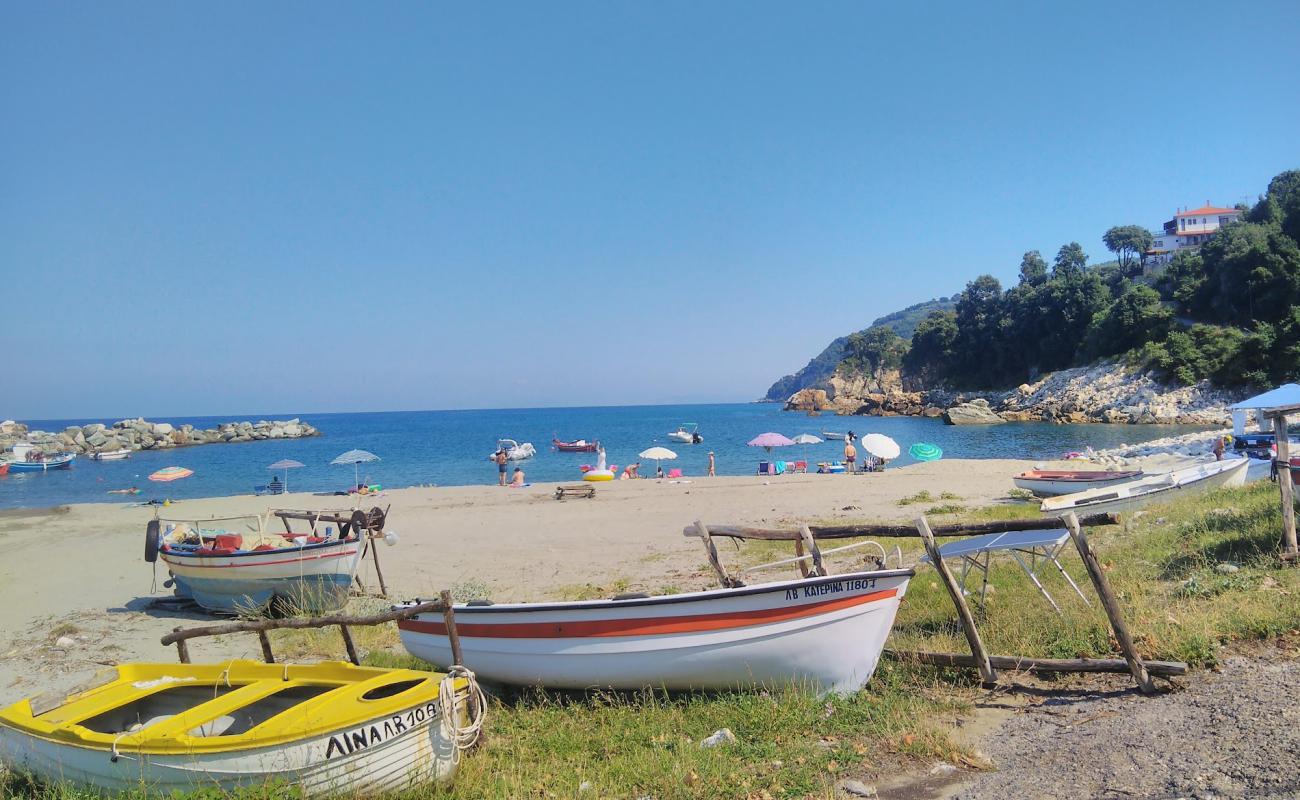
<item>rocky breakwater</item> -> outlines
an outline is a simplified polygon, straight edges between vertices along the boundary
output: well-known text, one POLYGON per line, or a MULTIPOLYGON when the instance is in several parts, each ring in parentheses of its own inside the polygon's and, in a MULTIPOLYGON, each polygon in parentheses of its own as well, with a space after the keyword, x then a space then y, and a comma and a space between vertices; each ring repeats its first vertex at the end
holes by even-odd
POLYGON ((81 426, 70 426, 59 432, 29 430, 27 425, 11 421, 0 422, 0 451, 10 451, 15 444, 26 443, 33 444, 46 453, 68 452, 90 454, 127 449, 137 451, 229 442, 245 442, 258 440, 303 438, 320 435, 316 428, 298 419, 280 421, 236 422, 223 423, 215 428, 200 429, 188 424, 176 426, 165 422, 153 422, 139 418, 119 421, 111 424, 93 423, 81 426))

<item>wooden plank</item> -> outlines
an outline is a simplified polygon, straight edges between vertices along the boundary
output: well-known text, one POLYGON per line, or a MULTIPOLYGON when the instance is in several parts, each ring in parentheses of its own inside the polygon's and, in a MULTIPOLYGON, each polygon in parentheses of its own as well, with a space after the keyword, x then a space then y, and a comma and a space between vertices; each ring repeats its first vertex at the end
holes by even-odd
MULTIPOLYGON (((796 562, 802 576, 806 578, 810 576, 810 571, 806 559, 801 559, 796 562)), ((801 557, 805 555, 805 550, 802 538, 794 539, 794 546, 796 557, 801 557)))
POLYGON ((972 652, 972 656, 980 673, 982 682, 987 686, 995 684, 997 677, 996 673, 990 662, 972 615, 963 595, 962 590, 940 553, 930 526, 923 514, 914 523, 934 567, 939 573, 956 607, 960 623, 972 652))
MULTIPOLYGON (((1084 673, 1128 673, 1130 669, 1125 659, 1055 659, 1020 656, 1005 656, 989 655, 990 664, 996 669, 1042 673, 1057 672, 1084 673)), ((897 660, 945 667, 968 668, 978 668, 977 660, 972 656, 964 654, 884 650, 885 654, 897 660)), ((1145 661, 1144 664, 1150 674, 1165 677, 1185 676, 1188 666, 1182 662, 1158 661, 1145 661)))
MULTIPOLYGON (((1044 517, 1032 519, 998 520, 984 522, 954 523, 932 526, 932 534, 937 537, 975 536, 993 533, 1058 529, 1066 527, 1061 517, 1044 517)), ((914 538, 919 535, 915 527, 902 524, 878 523, 866 523, 854 525, 830 526, 809 526, 815 539, 832 539, 865 537, 884 538, 914 538)), ((776 541, 792 541, 801 538, 801 531, 796 529, 768 529, 719 524, 706 526, 710 535, 734 538, 776 541)), ((1120 524, 1121 520, 1119 513, 1090 514, 1078 520, 1083 527, 1120 524)), ((694 524, 683 529, 683 535, 689 537, 700 536, 699 528, 694 524)))
POLYGON ((258 636, 263 654, 264 661, 267 663, 276 663, 267 631, 258 631, 258 636))
POLYGON ((1283 546, 1284 560, 1295 560, 1297 552, 1297 537, 1294 504, 1294 489, 1291 471, 1289 467, 1290 457, 1286 415, 1273 417, 1273 427, 1277 451, 1277 465, 1278 481, 1281 498, 1281 508, 1283 527, 1283 546))
POLYGON ((442 590, 440 594, 445 627, 447 632, 454 665, 464 666, 463 654, 457 628, 455 622, 452 596, 450 590, 442 590))
POLYGON ((1154 694, 1156 689, 1136 649, 1116 597, 1093 549, 1073 512, 1067 512, 1063 517, 1067 528, 1078 550, 1106 612, 1130 671, 1140 690, 1145 694, 1154 694))
POLYGON ((252 632, 282 629, 304 629, 340 625, 373 625, 412 617, 422 613, 438 612, 442 611, 442 600, 434 600, 367 616, 350 616, 339 614, 310 618, 259 619, 185 629, 177 628, 162 637, 161 642, 164 646, 182 643, 189 639, 241 632, 252 632))
POLYGON ((356 665, 360 665, 360 659, 350 632, 349 628, 345 623, 339 626, 349 660, 356 665))
MULTIPOLYGON (((379 549, 376 543, 372 541, 368 541, 370 546, 371 554, 380 588, 380 597, 388 598, 388 594, 378 555, 379 549)), ((370 536, 367 540, 372 540, 380 537, 370 536)))
POLYGON ((99 671, 93 676, 70 687, 64 691, 51 691, 43 693, 29 700, 30 711, 33 716, 38 716, 63 705, 68 698, 104 686, 117 680, 119 674, 116 669, 105 669, 99 671))
POLYGON ((828 573, 824 565, 821 552, 808 526, 803 524, 800 531, 802 544, 807 551, 812 557, 813 565, 810 573, 816 576, 826 576, 828 573))

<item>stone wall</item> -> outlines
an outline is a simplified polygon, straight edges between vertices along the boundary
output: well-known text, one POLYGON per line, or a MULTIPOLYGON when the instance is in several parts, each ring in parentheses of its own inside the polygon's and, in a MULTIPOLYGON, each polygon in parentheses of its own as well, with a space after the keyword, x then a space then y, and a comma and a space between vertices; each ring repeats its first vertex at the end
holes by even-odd
POLYGON ((230 422, 208 429, 199 429, 187 424, 177 426, 164 422, 152 422, 139 418, 119 421, 111 424, 94 423, 82 426, 71 426, 60 432, 32 431, 24 424, 11 421, 0 422, 0 451, 9 451, 18 443, 34 444, 47 454, 62 452, 89 454, 123 449, 148 450, 227 442, 243 442, 267 439, 303 438, 320 435, 318 430, 296 418, 282 421, 230 422))

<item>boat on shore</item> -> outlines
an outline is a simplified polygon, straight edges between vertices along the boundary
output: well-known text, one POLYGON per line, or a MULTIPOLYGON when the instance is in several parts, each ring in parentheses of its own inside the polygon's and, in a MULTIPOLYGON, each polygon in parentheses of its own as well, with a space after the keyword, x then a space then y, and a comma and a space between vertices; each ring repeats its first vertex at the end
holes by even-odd
POLYGON ((553 437, 552 444, 555 449, 560 452, 596 452, 599 446, 597 442, 583 439, 579 439, 572 441, 564 441, 557 438, 559 437, 553 437))
POLYGON ((192 600, 207 611, 222 613, 261 613, 281 603, 285 610, 319 613, 338 610, 345 605, 366 544, 355 526, 343 537, 267 532, 267 519, 254 515, 206 520, 151 520, 146 529, 145 561, 162 560, 172 577, 164 584, 173 588, 177 597, 192 600))
POLYGON ((668 439, 675 442, 690 444, 698 444, 703 442, 703 437, 698 430, 698 423, 688 422, 680 424, 677 429, 667 434, 668 439))
POLYGON ((1130 471, 1080 470, 1029 470, 1014 476, 1013 481, 1017 487, 1030 491, 1039 496, 1052 496, 1070 494, 1089 489, 1106 487, 1140 478, 1144 473, 1140 470, 1130 471))
POLYGON ((520 443, 512 439, 499 439, 497 450, 488 456, 489 460, 495 458, 496 452, 506 451, 508 461, 519 461, 531 458, 536 454, 536 450, 533 444, 528 442, 520 443))
POLYGON ((1128 482, 1045 499, 1039 507, 1043 514, 1056 515, 1071 511, 1080 514, 1126 512, 1153 502, 1171 501, 1186 494, 1224 487, 1244 486, 1249 466, 1247 458, 1236 458, 1193 465, 1162 474, 1151 475, 1128 482))
POLYGON ((110 793, 136 793, 143 789, 160 796, 203 789, 223 793, 280 782, 309 798, 373 796, 397 793, 430 783, 450 783, 458 766, 458 733, 468 725, 468 679, 406 669, 381 669, 334 662, 306 665, 266 664, 237 660, 215 664, 122 664, 107 673, 101 683, 47 703, 44 698, 25 699, 0 711, 0 759, 12 770, 30 773, 52 784, 68 782, 110 793))
POLYGON ((93 454, 89 457, 93 460, 103 461, 116 460, 122 460, 130 457, 132 453, 131 448, 122 448, 117 450, 97 452, 93 454))
MULTIPOLYGON (((649 687, 677 690, 715 690, 796 683, 831 693, 858 690, 872 675, 913 571, 909 569, 874 570, 652 597, 642 596, 575 602, 456 605, 454 614, 464 663, 482 679, 509 684, 574 689, 603 688, 634 690, 649 687)), ((402 642, 410 654, 438 665, 452 662, 451 648, 442 615, 423 614, 397 622, 402 642)))

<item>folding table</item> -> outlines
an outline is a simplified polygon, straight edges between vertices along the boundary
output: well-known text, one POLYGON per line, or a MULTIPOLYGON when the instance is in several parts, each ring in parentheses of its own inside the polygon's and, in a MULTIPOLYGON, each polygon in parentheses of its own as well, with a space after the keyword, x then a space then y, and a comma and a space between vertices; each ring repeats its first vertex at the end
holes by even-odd
MULTIPOLYGON (((939 555, 946 560, 962 559, 960 581, 963 591, 971 568, 982 572, 981 607, 986 600, 989 564, 993 551, 1009 551, 1057 613, 1061 614, 1060 608, 1041 582, 1037 573, 1040 566, 1048 562, 1054 565, 1086 605, 1092 605, 1060 563, 1057 557, 1070 539, 1069 531, 1062 528, 1053 530, 1007 532, 970 537, 945 544, 939 548, 939 555)), ((927 554, 920 559, 926 563, 930 560, 927 554)))

